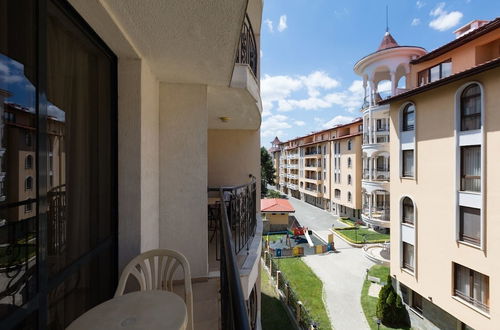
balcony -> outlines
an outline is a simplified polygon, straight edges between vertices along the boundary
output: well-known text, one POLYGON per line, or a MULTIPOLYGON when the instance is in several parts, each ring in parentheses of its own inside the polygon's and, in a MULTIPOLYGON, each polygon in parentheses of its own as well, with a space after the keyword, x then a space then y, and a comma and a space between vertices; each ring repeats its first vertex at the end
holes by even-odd
MULTIPOLYGON (((218 287, 220 294, 220 306, 217 300, 210 302, 219 306, 219 323, 217 327, 224 329, 228 328, 241 329, 254 329, 257 325, 257 299, 256 294, 257 290, 255 281, 258 277, 262 232, 262 222, 256 211, 256 183, 255 178, 251 183, 235 187, 209 188, 209 206, 208 210, 209 234, 209 278, 218 280, 218 287)), ((209 301, 202 300, 204 304, 200 309, 211 309, 209 301)), ((209 290, 207 286, 205 283, 205 290, 209 290)), ((210 329, 212 327, 208 326, 204 328, 210 329)), ((193 290, 196 291, 196 283, 193 290)))
POLYGON ((259 69, 258 65, 259 53, 255 36, 250 19, 246 13, 243 22, 235 58, 234 67, 229 87, 225 86, 209 86, 208 93, 209 127, 213 129, 256 129, 260 126, 262 110, 262 104, 260 96, 259 77, 259 69), (231 117, 230 122, 223 122, 218 119, 222 117, 231 117))

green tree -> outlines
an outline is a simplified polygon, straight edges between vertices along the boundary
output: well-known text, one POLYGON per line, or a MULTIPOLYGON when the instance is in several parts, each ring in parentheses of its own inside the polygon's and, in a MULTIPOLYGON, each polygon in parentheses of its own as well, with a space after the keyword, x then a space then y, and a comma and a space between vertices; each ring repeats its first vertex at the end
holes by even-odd
POLYGON ((267 195, 266 193, 266 197, 271 198, 280 198, 281 196, 280 192, 279 192, 275 190, 268 190, 267 195))
POLYGON ((381 320, 383 324, 390 326, 406 326, 407 320, 405 307, 404 306, 399 295, 398 296, 392 285, 391 277, 389 275, 387 278, 387 283, 381 289, 379 293, 379 299, 376 308, 376 313, 377 317, 381 320))
POLYGON ((275 174, 275 170, 273 164, 271 156, 265 147, 261 147, 261 194, 266 195, 267 191, 267 185, 274 185, 275 174))

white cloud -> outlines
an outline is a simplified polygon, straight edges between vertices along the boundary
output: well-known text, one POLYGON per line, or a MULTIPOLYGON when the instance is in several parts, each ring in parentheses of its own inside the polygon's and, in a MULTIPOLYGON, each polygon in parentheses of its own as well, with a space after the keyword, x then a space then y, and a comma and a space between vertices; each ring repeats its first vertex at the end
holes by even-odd
POLYGON ((420 24, 421 22, 422 21, 418 18, 413 18, 412 22, 411 23, 412 26, 416 26, 420 24))
POLYGON ((265 19, 264 22, 267 26, 269 30, 269 32, 272 32, 270 33, 274 32, 273 22, 270 20, 269 19, 265 19))
POLYGON ((440 31, 444 31, 449 29, 457 25, 460 21, 463 16, 462 12, 456 11, 449 12, 444 9, 446 3, 441 2, 430 12, 430 16, 435 17, 429 24, 430 27, 436 30, 440 31))
POLYGON ((307 76, 301 76, 301 79, 305 86, 307 87, 309 96, 311 97, 315 97, 319 96, 320 92, 319 92, 318 88, 325 89, 331 89, 339 86, 340 84, 338 81, 330 77, 325 72, 317 71, 312 73, 307 76))
POLYGON ((347 116, 337 115, 329 121, 323 124, 323 128, 330 128, 335 126, 352 122, 354 119, 354 117, 347 116))
POLYGON ((416 7, 419 9, 420 9, 426 5, 426 3, 422 1, 418 0, 416 3, 416 7))
POLYGON ((264 77, 261 81, 261 95, 262 99, 263 107, 265 111, 270 111, 273 107, 273 103, 286 98, 290 96, 292 92, 299 90, 302 86, 302 82, 298 79, 283 75, 275 76, 264 75, 264 77))
POLYGON ((303 121, 302 121, 298 120, 300 121, 296 121, 293 123, 297 126, 305 126, 306 123, 303 121))
POLYGON ((260 53, 260 57, 261 59, 264 55, 263 51, 262 50, 261 48, 260 53))
POLYGON ((286 135, 284 129, 293 128, 287 121, 288 117, 284 115, 278 114, 265 118, 262 123, 261 128, 261 136, 265 138, 269 137, 280 136, 286 135))
POLYGON ((333 105, 337 105, 341 107, 350 112, 358 111, 361 105, 362 105, 364 93, 364 89, 361 80, 355 80, 347 90, 340 92, 333 93, 325 95, 324 99, 329 102, 333 105))
POLYGON ((287 16, 285 15, 281 15, 279 21, 278 28, 277 28, 279 32, 283 32, 288 26, 287 25, 287 16))

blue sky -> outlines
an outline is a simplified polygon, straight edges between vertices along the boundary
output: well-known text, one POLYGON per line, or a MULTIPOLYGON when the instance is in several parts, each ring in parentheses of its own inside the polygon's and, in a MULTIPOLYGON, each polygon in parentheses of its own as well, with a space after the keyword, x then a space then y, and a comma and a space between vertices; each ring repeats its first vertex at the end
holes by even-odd
POLYGON ((385 31, 385 5, 389 5, 389 30, 399 44, 423 47, 429 51, 453 40, 454 30, 474 19, 490 20, 500 15, 500 2, 496 0, 458 0, 454 1, 398 0, 389 1, 367 0, 265 0, 261 33, 261 91, 264 109, 261 131, 261 144, 268 147, 276 135, 283 141, 360 117, 359 107, 362 101, 362 82, 352 69, 357 60, 377 49, 385 31))

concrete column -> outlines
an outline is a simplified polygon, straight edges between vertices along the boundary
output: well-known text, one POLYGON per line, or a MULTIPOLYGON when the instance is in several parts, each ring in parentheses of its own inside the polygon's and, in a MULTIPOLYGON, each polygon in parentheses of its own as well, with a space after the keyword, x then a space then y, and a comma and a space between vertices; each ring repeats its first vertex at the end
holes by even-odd
POLYGON ((173 248, 186 256, 190 264, 192 277, 205 277, 208 273, 208 263, 207 190, 207 130, 208 126, 207 105, 207 89, 205 85, 185 84, 172 84, 160 83, 160 90, 160 231, 160 248, 173 248))
POLYGON ((397 84, 396 77, 396 73, 395 71, 391 71, 390 73, 391 81, 391 96, 397 95, 396 94, 397 84))
POLYGON ((147 63, 139 59, 120 59, 118 63, 118 181, 119 215, 118 241, 119 249, 119 272, 134 257, 142 252, 159 247, 159 239, 159 190, 158 186, 159 176, 159 95, 159 84, 156 78, 151 72, 147 63))
POLYGON ((370 79, 369 81, 370 93, 370 106, 373 106, 375 104, 375 100, 376 86, 373 80, 370 79))

